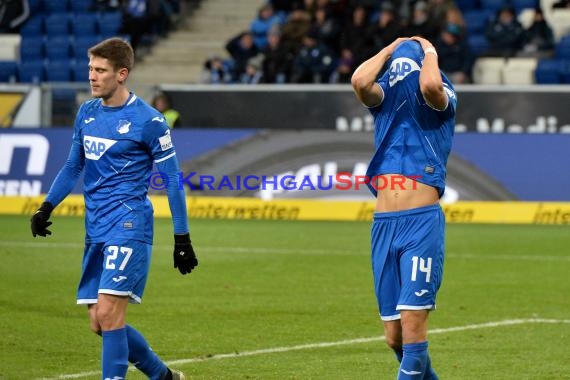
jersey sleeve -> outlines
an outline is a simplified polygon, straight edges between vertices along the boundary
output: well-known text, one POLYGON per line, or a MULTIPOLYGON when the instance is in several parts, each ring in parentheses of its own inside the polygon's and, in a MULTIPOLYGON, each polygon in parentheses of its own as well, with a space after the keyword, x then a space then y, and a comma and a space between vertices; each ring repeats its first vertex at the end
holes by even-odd
POLYGON ((167 194, 174 227, 174 233, 177 234, 189 232, 186 210, 186 203, 184 187, 179 185, 179 174, 180 170, 174 147, 171 140, 170 129, 161 117, 153 119, 145 125, 143 136, 143 140, 147 147, 159 171, 168 177, 167 194))
POLYGON ((50 203, 55 207, 64 200, 67 195, 72 191, 83 169, 85 161, 84 153, 81 141, 80 130, 83 111, 83 106, 78 112, 76 118, 70 151, 67 159, 64 165, 60 170, 49 190, 45 200, 50 203))
POLYGON ((143 129, 143 134, 142 139, 154 161, 155 164, 166 160, 174 156, 175 156, 175 150, 171 139, 170 130, 164 118, 156 117, 146 123, 143 129))

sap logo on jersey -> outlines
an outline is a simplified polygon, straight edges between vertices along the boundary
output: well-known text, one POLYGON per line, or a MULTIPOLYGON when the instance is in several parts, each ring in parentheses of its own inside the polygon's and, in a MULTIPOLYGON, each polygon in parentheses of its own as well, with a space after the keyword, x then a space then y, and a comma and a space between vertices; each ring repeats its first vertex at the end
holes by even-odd
POLYGON ((389 83, 390 87, 394 86, 397 82, 403 79, 412 72, 420 70, 420 66, 413 60, 409 58, 401 57, 403 58, 398 58, 393 61, 390 67, 389 75, 389 83))
POLYGON ((117 143, 117 141, 103 138, 89 136, 85 135, 84 138, 84 144, 85 158, 93 160, 99 160, 105 152, 115 144, 117 143))

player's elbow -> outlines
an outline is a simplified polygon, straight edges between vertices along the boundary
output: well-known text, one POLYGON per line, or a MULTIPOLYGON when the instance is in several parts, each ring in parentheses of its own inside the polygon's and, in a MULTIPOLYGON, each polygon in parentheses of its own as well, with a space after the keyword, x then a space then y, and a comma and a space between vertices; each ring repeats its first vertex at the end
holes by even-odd
POLYGON ((447 105, 447 98, 441 81, 433 80, 425 80, 420 82, 420 89, 423 96, 426 101, 435 108, 441 110, 445 109, 447 105))
POLYGON ((357 71, 352 75, 351 80, 351 84, 355 92, 360 93, 365 91, 373 85, 361 75, 360 75, 358 71, 357 71))

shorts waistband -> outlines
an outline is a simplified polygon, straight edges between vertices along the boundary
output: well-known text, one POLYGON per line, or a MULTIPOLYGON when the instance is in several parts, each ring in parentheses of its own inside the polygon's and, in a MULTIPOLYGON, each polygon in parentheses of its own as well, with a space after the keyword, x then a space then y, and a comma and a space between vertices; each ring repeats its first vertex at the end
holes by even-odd
POLYGON ((410 209, 398 211, 390 212, 374 212, 374 221, 380 220, 384 220, 388 218, 395 218, 407 216, 412 215, 422 214, 431 212, 435 210, 441 210, 441 207, 439 203, 435 203, 437 204, 410 209))

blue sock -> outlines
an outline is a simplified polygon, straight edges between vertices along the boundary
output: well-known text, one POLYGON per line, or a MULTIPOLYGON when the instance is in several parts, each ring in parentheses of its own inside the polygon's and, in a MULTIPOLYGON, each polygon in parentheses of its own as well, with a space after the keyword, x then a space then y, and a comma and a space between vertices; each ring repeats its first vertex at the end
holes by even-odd
POLYGON ((422 380, 424 376, 428 358, 428 350, 427 352, 428 345, 427 341, 422 343, 404 344, 403 347, 403 358, 399 369, 398 380, 422 380))
POLYGON ((166 366, 151 349, 142 334, 141 334, 134 328, 126 324, 126 336, 127 334, 129 352, 128 359, 138 369, 146 375, 152 380, 161 380, 168 370, 166 366))
POLYGON ((127 340, 126 327, 114 330, 102 332, 102 374, 103 379, 125 379, 128 368, 128 358, 129 350, 127 340))
POLYGON ((428 354, 426 368, 423 380, 439 380, 439 379, 432 366, 431 365, 431 360, 429 356, 428 354))

